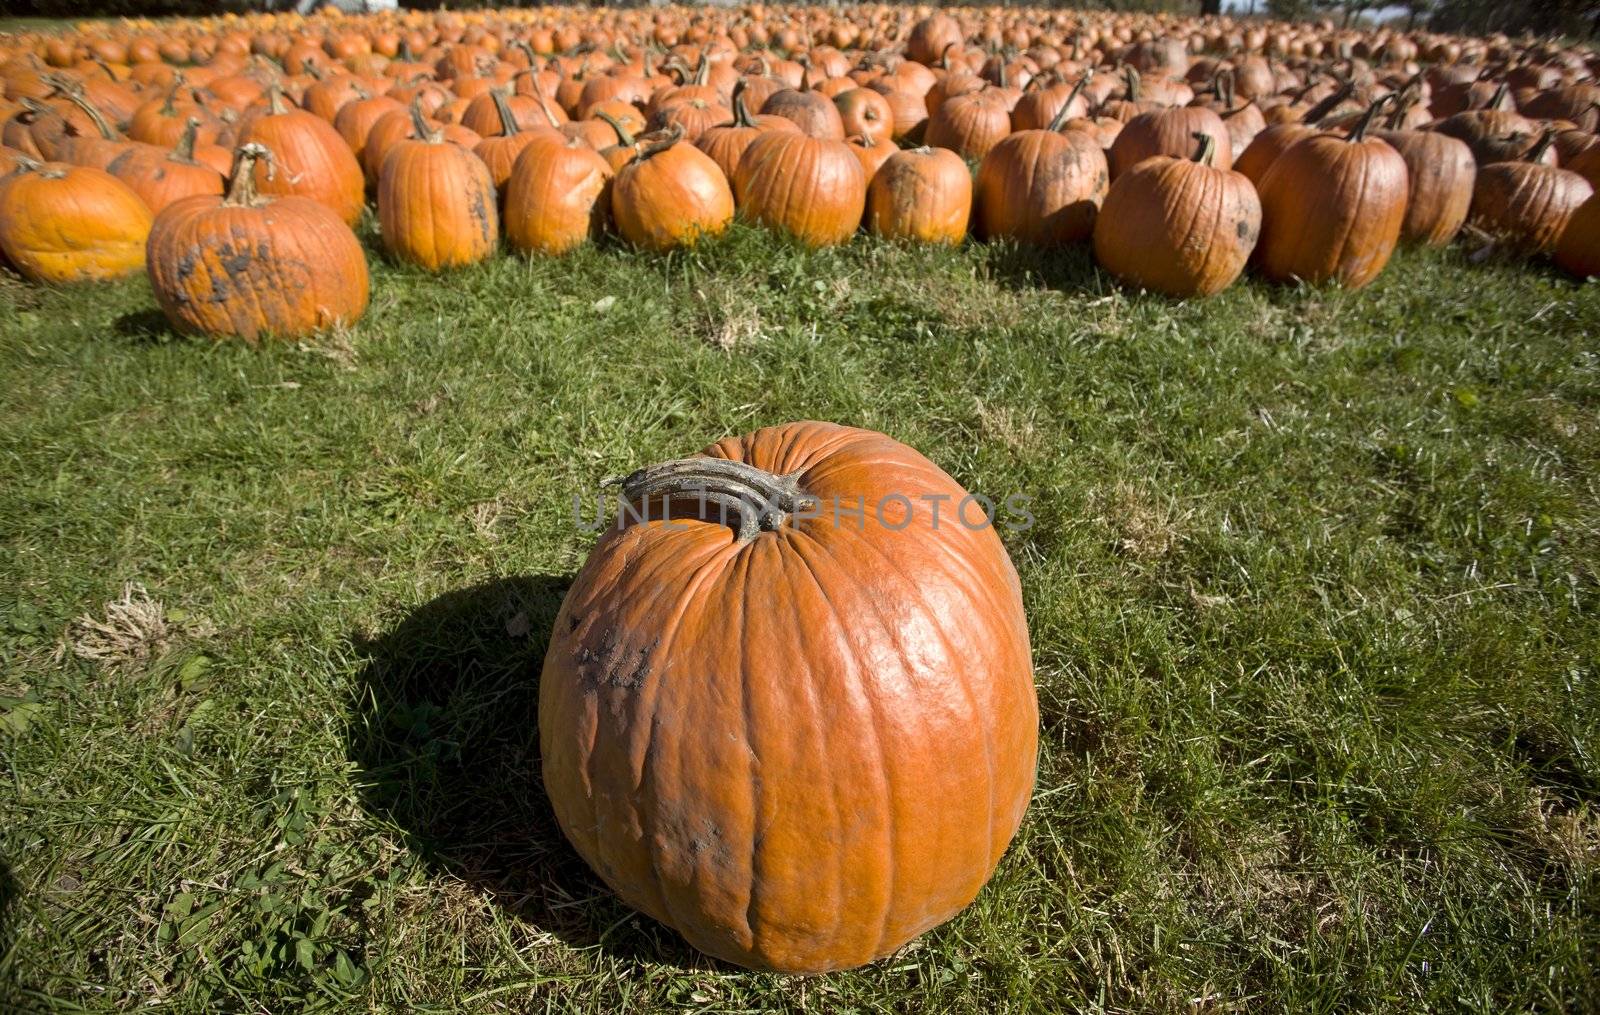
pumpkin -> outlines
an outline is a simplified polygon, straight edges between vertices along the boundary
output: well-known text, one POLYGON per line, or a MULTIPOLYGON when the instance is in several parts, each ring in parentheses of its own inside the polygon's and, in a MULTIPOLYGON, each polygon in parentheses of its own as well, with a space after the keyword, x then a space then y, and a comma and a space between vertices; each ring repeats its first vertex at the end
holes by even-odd
POLYGON ((794 122, 802 132, 816 138, 832 140, 843 140, 846 134, 839 108, 827 96, 812 90, 784 89, 773 94, 763 105, 761 111, 765 115, 781 116, 794 122))
POLYGON ((1245 176, 1214 164, 1219 143, 1214 135, 1198 130, 1193 137, 1199 145, 1192 160, 1159 155, 1144 160, 1112 181, 1094 227, 1094 251, 1099 264, 1123 282, 1174 297, 1209 296, 1230 286, 1241 275, 1259 236, 1263 209, 1253 187, 1245 176))
POLYGON ((1109 170, 1106 157, 1096 138, 1080 130, 1062 130, 1072 106, 1064 105, 1048 129, 1019 131, 1005 138, 984 157, 976 177, 974 223, 977 234, 991 239, 1008 238, 1029 245, 1058 246, 1091 238, 1097 212, 1109 185, 1109 170))
POLYGON ((950 149, 965 158, 980 160, 993 148, 1011 133, 1011 113, 1002 98, 990 89, 949 98, 929 119, 924 135, 927 145, 950 149))
POLYGON ((867 88, 854 87, 840 93, 833 101, 839 112, 845 136, 862 136, 874 143, 892 138, 894 124, 894 114, 888 100, 879 93, 867 88))
POLYGON ((602 234, 610 218, 610 193, 613 171, 603 157, 578 140, 544 133, 525 135, 532 138, 518 156, 504 189, 506 238, 512 248, 521 252, 561 255, 602 234))
POLYGON ((1343 85, 1305 113, 1302 120, 1270 124, 1256 134, 1239 155, 1233 167, 1248 178, 1258 188, 1267 171, 1278 156, 1298 142, 1319 133, 1316 127, 1354 91, 1351 85, 1343 85))
POLYGON ((154 213, 158 213, 175 200, 196 195, 221 195, 224 191, 224 178, 216 169, 195 160, 195 149, 200 121, 198 117, 190 117, 186 131, 173 152, 165 152, 156 148, 140 148, 129 150, 111 162, 106 170, 128 185, 154 213))
POLYGON ((958 244, 965 239, 972 205, 972 177, 965 162, 950 150, 924 147, 893 153, 871 178, 868 186, 865 223, 870 232, 887 239, 937 243, 958 244))
POLYGON ((860 225, 865 203, 866 180, 860 163, 845 142, 819 138, 800 133, 771 132, 754 139, 739 162, 733 184, 738 206, 751 220, 792 235, 807 246, 818 247, 847 241, 860 225))
POLYGON ((1492 163, 1478 169, 1472 196, 1470 218, 1474 226, 1495 237, 1507 248, 1525 254, 1552 254, 1572 215, 1595 191, 1580 174, 1541 163, 1553 139, 1553 131, 1546 131, 1538 144, 1520 160, 1492 163))
POLYGON ((669 129, 675 125, 682 129, 686 141, 695 142, 710 128, 730 121, 733 115, 732 111, 720 105, 708 103, 698 97, 670 103, 659 107, 651 119, 651 129, 669 129))
POLYGON ((269 177, 265 160, 256 164, 256 188, 261 194, 305 197, 319 201, 334 210, 348 225, 359 221, 364 205, 363 174, 350 149, 328 121, 287 104, 280 88, 273 84, 268 91, 268 106, 245 120, 239 135, 241 143, 255 143, 274 153, 275 164, 269 177))
POLYGON ((669 131, 663 138, 642 147, 637 156, 617 171, 612 190, 612 213, 618 232, 626 241, 638 247, 659 252, 682 246, 693 246, 702 238, 723 233, 734 215, 734 200, 727 178, 711 158, 683 139, 680 131, 669 131))
POLYGON ((501 120, 499 128, 494 134, 485 136, 471 150, 488 168, 503 214, 505 203, 505 189, 517 159, 525 148, 536 139, 542 137, 548 139, 560 137, 560 133, 552 128, 522 129, 515 111, 502 92, 494 90, 489 93, 495 104, 501 120))
POLYGON ((1434 129, 1443 134, 1461 140, 1468 145, 1479 165, 1519 159, 1537 143, 1539 136, 1537 125, 1514 111, 1493 108, 1463 111, 1442 120, 1434 129))
POLYGON ((1303 139, 1284 151, 1270 166, 1258 190, 1264 219, 1254 259, 1265 277, 1277 281, 1300 280, 1314 284, 1337 280, 1349 289, 1367 285, 1383 270, 1397 245, 1406 210, 1408 182, 1405 160, 1383 141, 1365 135, 1384 98, 1372 104, 1347 138, 1325 133, 1303 139))
POLYGON ((1214 139, 1212 159, 1215 168, 1226 170, 1232 167, 1232 139, 1227 127, 1217 112, 1202 106, 1168 108, 1136 115, 1126 123, 1109 149, 1108 160, 1112 181, 1147 158, 1162 154, 1182 159, 1193 150, 1193 135, 1198 132, 1206 134, 1214 139))
POLYGON ((750 968, 819 973, 869 963, 956 914, 976 897, 1020 825, 1035 779, 1038 713, 1019 583, 1001 542, 959 484, 917 452, 879 433, 820 423, 795 423, 721 441, 695 457, 639 470, 621 484, 633 520, 653 501, 651 519, 609 527, 594 547, 558 612, 540 680, 538 709, 544 784, 559 826, 577 851, 624 901, 676 930, 701 951, 750 968), (952 520, 950 507, 935 525, 926 505, 937 497, 965 507, 968 524, 952 520), (860 504, 867 515, 861 527, 840 513, 860 504), (672 494, 672 520, 663 520, 662 498, 672 494))
POLYGON ((256 340, 268 335, 289 339, 303 337, 336 325, 354 323, 364 313, 368 298, 368 272, 361 245, 339 214, 316 200, 293 195, 273 197, 259 193, 255 184, 258 162, 271 174, 271 155, 264 147, 253 143, 240 146, 226 197, 194 196, 171 204, 158 216, 149 236, 149 278, 161 309, 174 327, 185 333, 256 340))
POLYGON ((1011 111, 1012 131, 1047 128, 1066 109, 1066 119, 1087 116, 1088 106, 1082 94, 1092 77, 1092 71, 1088 71, 1070 86, 1063 79, 1054 84, 1026 90, 1011 111))
POLYGON ((885 140, 874 144, 859 136, 847 138, 846 143, 862 167, 864 177, 869 183, 886 161, 901 149, 891 141, 885 140))
POLYGON ((1465 222, 1472 198, 1477 166, 1467 145, 1462 141, 1434 131, 1400 130, 1379 132, 1374 135, 1398 151, 1406 163, 1409 185, 1407 206, 1401 234, 1401 241, 1435 247, 1445 245, 1453 240, 1465 222))
POLYGON ((907 59, 931 67, 941 59, 950 48, 960 46, 964 40, 965 34, 960 25, 955 19, 945 14, 935 14, 916 22, 906 40, 905 53, 907 59))
POLYGON ((1573 212, 1562 231, 1553 255, 1554 262, 1564 270, 1580 278, 1600 276, 1600 194, 1588 199, 1573 212))
POLYGON ((416 139, 398 141, 385 157, 377 191, 377 203, 383 243, 392 256, 432 271, 465 266, 486 259, 494 251, 499 232, 496 192, 488 167, 470 151, 445 141, 441 131, 428 125, 420 111, 414 108, 416 139))
POLYGON ((925 130, 929 114, 924 96, 897 86, 902 83, 903 79, 885 77, 873 82, 868 87, 884 96, 891 110, 892 116, 891 139, 897 141, 916 138, 925 130))
POLYGON ((373 95, 346 103, 335 115, 333 125, 359 163, 363 163, 366 144, 372 130, 376 124, 385 114, 406 109, 399 101, 387 95, 373 95))
MULTIPOLYGON (((363 167, 369 183, 376 187, 385 160, 390 150, 397 144, 405 140, 417 138, 417 114, 425 109, 425 104, 414 99, 410 106, 383 114, 375 123, 368 135, 363 154, 363 167)), ((467 149, 476 148, 483 138, 462 126, 429 119, 424 115, 423 121, 429 129, 437 129, 445 140, 467 149)))
POLYGON ((60 163, 40 163, 23 155, 10 174, 0 179, 0 254, 28 280, 54 284, 117 278, 138 271, 145 264, 145 242, 151 228, 152 214, 135 192, 103 170, 60 163))

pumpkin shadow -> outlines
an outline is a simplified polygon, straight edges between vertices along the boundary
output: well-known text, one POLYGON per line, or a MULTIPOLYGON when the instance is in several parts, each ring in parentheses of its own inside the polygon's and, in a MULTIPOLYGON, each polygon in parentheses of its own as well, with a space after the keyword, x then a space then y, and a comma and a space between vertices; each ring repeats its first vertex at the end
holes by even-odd
POLYGON ((15 910, 21 899, 20 888, 3 856, 0 856, 0 1010, 13 1011, 23 1011, 21 994, 14 967, 16 956, 14 924, 15 910))
POLYGON ((179 339, 164 315, 159 309, 146 309, 123 314, 112 323, 112 334, 136 344, 164 344, 179 339))
POLYGON ((453 875, 519 919, 576 947, 602 947, 610 957, 705 968, 708 962, 671 931, 626 907, 590 870, 559 829, 542 785, 538 747, 538 679, 550 633, 571 576, 531 575, 494 580, 447 593, 416 608, 383 635, 354 635, 350 643, 367 661, 360 674, 347 743, 365 810, 402 831, 409 849, 432 872, 453 875))
POLYGON ((1114 282, 1098 270, 1087 241, 1053 249, 1006 241, 991 241, 982 245, 986 265, 991 276, 1000 284, 1015 289, 1036 290, 1042 287, 1072 293, 1103 295, 1115 290, 1114 282))

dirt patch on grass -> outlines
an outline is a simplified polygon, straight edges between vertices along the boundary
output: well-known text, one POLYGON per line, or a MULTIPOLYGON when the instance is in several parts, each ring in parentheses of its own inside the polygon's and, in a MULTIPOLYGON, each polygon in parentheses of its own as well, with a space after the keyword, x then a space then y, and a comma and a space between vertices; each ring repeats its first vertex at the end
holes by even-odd
POLYGON ((164 654, 175 631, 168 622, 164 605, 152 597, 141 583, 129 582, 124 584, 121 596, 105 604, 99 617, 86 613, 70 623, 63 639, 61 655, 70 655, 111 667, 146 661, 164 654))
POLYGON ((1167 557, 1181 541, 1183 527, 1190 513, 1179 511, 1170 497, 1120 480, 1111 490, 1097 492, 1092 499, 1097 520, 1109 528, 1113 534, 1114 546, 1119 553, 1140 562, 1152 562, 1167 557))

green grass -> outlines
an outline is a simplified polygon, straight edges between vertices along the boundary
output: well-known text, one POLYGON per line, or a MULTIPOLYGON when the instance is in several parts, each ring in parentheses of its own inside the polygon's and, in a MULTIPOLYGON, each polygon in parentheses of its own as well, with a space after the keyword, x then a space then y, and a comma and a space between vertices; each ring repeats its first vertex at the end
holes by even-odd
POLYGON ((0 1009, 221 1011, 810 1011, 817 1012, 1594 1010, 1600 994, 1600 292, 1536 266, 1408 252, 1365 292, 1242 285, 1204 304, 1120 292, 1078 251, 1047 257, 979 244, 954 251, 901 249, 866 240, 813 254, 743 227, 694 255, 657 258, 607 246, 555 262, 508 258, 440 279, 375 262, 372 311, 352 332, 320 347, 218 345, 169 335, 143 281, 56 292, 0 281, 0 886, 0 1009), (973 490, 1032 493, 1039 524, 1007 539, 1025 589, 1043 721, 1037 798, 996 877, 967 912, 890 959, 850 972, 805 980, 715 966, 611 897, 562 841, 539 789, 534 691, 549 623, 591 540, 571 523, 571 499, 607 477, 758 427, 801 417, 875 427, 921 450, 973 490), (74 654, 98 644, 76 617, 101 618, 131 581, 164 606, 166 636, 127 640, 98 662, 74 654))

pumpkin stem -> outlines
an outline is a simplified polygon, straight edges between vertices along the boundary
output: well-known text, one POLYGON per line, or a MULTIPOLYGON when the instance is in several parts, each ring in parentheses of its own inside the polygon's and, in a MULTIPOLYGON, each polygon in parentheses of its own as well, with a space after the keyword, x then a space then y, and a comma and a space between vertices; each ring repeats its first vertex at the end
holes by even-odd
POLYGON ((498 89, 491 89, 490 94, 500 120, 503 134, 508 137, 517 134, 520 130, 516 120, 515 114, 509 103, 506 93, 498 89))
POLYGON ((632 147, 637 143, 635 138, 623 123, 609 112, 602 110, 596 110, 595 115, 609 125, 617 133, 619 145, 623 147, 632 147))
POLYGON ((164 102, 157 112, 164 116, 175 116, 177 111, 175 103, 179 91, 183 86, 181 75, 178 75, 172 88, 167 92, 164 102))
POLYGON ((1127 88, 1127 101, 1136 102, 1140 101, 1141 87, 1141 78, 1137 70, 1130 65, 1125 68, 1124 75, 1127 88))
POLYGON ((749 113, 745 96, 746 82, 742 76, 735 86, 732 95, 732 102, 734 118, 732 123, 736 127, 750 128, 756 126, 749 113))
POLYGON ((95 128, 103 139, 110 140, 118 140, 118 134, 109 124, 101 113, 83 94, 80 89, 64 93, 67 100, 80 108, 88 117, 95 128))
POLYGON ((412 118, 412 129, 417 139, 432 143, 438 143, 442 141, 442 133, 429 125, 422 109, 420 96, 413 100, 410 110, 412 118))
POLYGON ((682 125, 674 122, 668 129, 664 131, 659 139, 643 146, 639 152, 636 160, 643 161, 670 148, 682 140, 684 133, 682 125))
POLYGON ((1509 81, 1502 80, 1498 85, 1484 108, 1488 110, 1494 110, 1499 109, 1509 89, 1509 81))
POLYGON ((1207 166, 1213 166, 1216 148, 1216 140, 1211 134, 1201 131, 1195 131, 1190 135, 1198 142, 1197 151, 1193 158, 1194 162, 1207 166))
POLYGON ((693 84, 703 86, 709 83, 710 63, 708 50, 702 50, 693 78, 693 84))
POLYGON ((1326 117, 1353 93, 1353 85, 1347 82, 1342 84, 1326 97, 1311 108, 1303 117, 1302 122, 1308 126, 1314 126, 1326 117))
POLYGON ((538 103, 541 111, 549 122, 552 128, 559 129, 560 125, 548 105, 542 87, 535 75, 532 79, 532 86, 533 96, 538 103))
POLYGON ((1087 70, 1074 86, 1069 95, 1046 128, 1052 132, 1059 132, 1064 126, 1067 120, 1071 118, 1068 114, 1071 110, 1074 102, 1080 95, 1092 77, 1094 72, 1092 68, 1087 70))
POLYGON ((269 84, 267 91, 270 115, 279 115, 289 111, 280 85, 275 81, 269 84))
POLYGON ((1539 163, 1553 143, 1558 132, 1555 128, 1550 127, 1545 129, 1538 140, 1524 157, 1525 161, 1532 163, 1539 163))
POLYGON ((185 127, 171 157, 175 161, 191 164, 195 162, 194 155, 200 119, 191 115, 185 122, 185 127))
POLYGON ((951 59, 950 54, 951 50, 956 48, 959 44, 955 42, 946 44, 941 53, 940 59, 943 70, 950 71, 951 67, 951 59))
POLYGON ((1392 93, 1381 97, 1372 103, 1362 115, 1348 135, 1347 140, 1353 143, 1362 141, 1365 137, 1367 131, 1380 109, 1390 101, 1393 97, 1392 93))
POLYGON ((276 171, 275 159, 271 151, 259 143, 251 142, 239 146, 235 151, 228 192, 222 203, 229 206, 257 207, 269 202, 257 192, 254 178, 254 170, 258 162, 264 162, 267 168, 267 179, 273 179, 276 171))
POLYGON ((672 461, 638 470, 626 477, 610 480, 607 485, 620 485, 624 497, 631 502, 643 502, 647 512, 650 500, 657 497, 699 502, 707 507, 715 506, 719 517, 734 527, 740 542, 749 542, 762 532, 777 530, 789 516, 804 507, 815 505, 816 500, 799 486, 798 473, 779 476, 743 462, 710 458, 690 458, 672 461))

